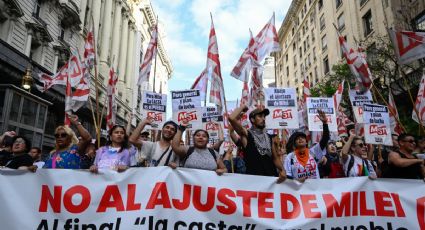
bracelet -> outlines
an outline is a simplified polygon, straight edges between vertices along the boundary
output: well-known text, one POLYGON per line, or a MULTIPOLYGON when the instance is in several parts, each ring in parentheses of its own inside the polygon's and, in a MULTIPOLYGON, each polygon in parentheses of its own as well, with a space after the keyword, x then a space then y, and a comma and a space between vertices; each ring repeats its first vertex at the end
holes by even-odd
POLYGON ((179 125, 179 129, 182 133, 183 132, 186 130, 186 127, 181 125, 179 125))

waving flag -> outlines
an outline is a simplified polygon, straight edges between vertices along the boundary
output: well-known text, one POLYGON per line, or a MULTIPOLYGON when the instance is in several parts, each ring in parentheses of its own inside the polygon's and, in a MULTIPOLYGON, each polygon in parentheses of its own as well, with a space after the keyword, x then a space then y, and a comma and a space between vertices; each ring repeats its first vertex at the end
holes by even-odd
POLYGON ((195 81, 191 87, 191 89, 198 89, 200 92, 202 100, 206 101, 207 89, 208 77, 206 69, 204 69, 201 73, 195 80, 195 81))
POLYGON ((248 46, 244 51, 239 59, 238 63, 236 65, 233 69, 230 75, 237 79, 246 82, 250 81, 249 80, 249 75, 252 68, 256 67, 260 67, 261 65, 257 60, 256 48, 256 44, 253 37, 251 30, 250 31, 250 40, 248 46))
POLYGON ((114 126, 116 118, 116 112, 117 106, 115 100, 116 86, 118 79, 118 77, 113 68, 111 68, 109 73, 109 77, 107 89, 107 103, 108 107, 106 119, 106 122, 108 130, 112 128, 114 126))
POLYGON ((389 94, 388 105, 390 122, 391 130, 392 134, 395 134, 400 135, 404 131, 400 125, 398 121, 399 121, 399 116, 395 102, 392 94, 390 89, 389 94))
POLYGON ((221 71, 219 56, 217 40, 213 21, 211 15, 211 27, 209 37, 209 41, 207 58, 207 62, 206 69, 208 73, 209 78, 211 82, 210 93, 210 103, 213 103, 220 107, 224 106, 222 102, 222 97, 224 93, 223 82, 221 71))
POLYGON ((419 91, 416 99, 415 106, 416 110, 419 114, 419 119, 415 111, 412 112, 412 119, 418 123, 422 123, 422 125, 425 125, 425 73, 422 77, 421 82, 419 87, 419 91))
POLYGON ((388 31, 391 39, 394 45, 395 50, 398 60, 399 64, 406 64, 425 57, 425 32, 400 31, 396 31, 389 29, 388 31))
POLYGON ((151 68, 152 61, 155 56, 156 56, 157 50, 158 40, 157 42, 158 36, 158 28, 156 24, 152 29, 151 39, 149 43, 142 63, 140 67, 140 70, 139 77, 137 85, 142 85, 142 82, 147 81, 149 81, 149 79, 151 68))
POLYGON ((246 82, 243 83, 242 95, 240 103, 240 105, 244 105, 242 104, 248 105, 249 99, 250 101, 249 96, 249 94, 248 83, 246 82))
POLYGON ((337 90, 333 96, 335 105, 335 107, 338 111, 338 109, 340 105, 341 99, 342 101, 342 96, 344 88, 344 81, 345 83, 344 79, 343 82, 339 84, 337 90))
POLYGON ((341 46, 342 51, 349 67, 353 75, 355 76, 357 84, 359 87, 360 92, 364 92, 368 89, 370 88, 372 82, 371 80, 371 76, 372 76, 365 58, 362 52, 357 52, 359 51, 352 48, 349 48, 343 36, 339 36, 339 42, 341 46))

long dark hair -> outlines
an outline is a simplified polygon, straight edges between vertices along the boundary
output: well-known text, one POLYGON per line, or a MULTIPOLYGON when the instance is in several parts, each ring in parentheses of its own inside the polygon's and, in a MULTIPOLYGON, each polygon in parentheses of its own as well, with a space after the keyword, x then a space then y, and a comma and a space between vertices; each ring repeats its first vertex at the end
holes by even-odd
POLYGON ((129 148, 129 143, 128 139, 129 139, 128 135, 127 135, 125 127, 120 125, 114 125, 108 132, 108 139, 106 143, 106 146, 110 146, 112 143, 111 137, 114 130, 118 128, 122 128, 124 131, 124 139, 118 152, 122 152, 123 149, 125 149, 129 148))

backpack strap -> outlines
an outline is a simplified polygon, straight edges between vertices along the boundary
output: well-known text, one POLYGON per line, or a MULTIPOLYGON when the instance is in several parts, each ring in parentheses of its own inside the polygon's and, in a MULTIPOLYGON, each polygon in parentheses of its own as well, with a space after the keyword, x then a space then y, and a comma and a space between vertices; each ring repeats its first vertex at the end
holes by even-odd
MULTIPOLYGON (((170 148, 171 146, 172 145, 168 146, 166 150, 162 153, 160 157, 157 161, 155 165, 155 166, 159 166, 158 165, 162 159, 168 151, 170 148)), ((168 162, 171 154, 169 154, 169 157, 168 155, 167 159, 165 163, 165 166, 168 165, 168 162)))
POLYGON ((217 159, 214 149, 210 148, 208 148, 209 151, 213 157, 215 162, 217 161, 217 159))
POLYGON ((349 177, 349 173, 352 168, 354 165, 354 157, 351 155, 349 155, 350 158, 346 173, 346 176, 349 177))

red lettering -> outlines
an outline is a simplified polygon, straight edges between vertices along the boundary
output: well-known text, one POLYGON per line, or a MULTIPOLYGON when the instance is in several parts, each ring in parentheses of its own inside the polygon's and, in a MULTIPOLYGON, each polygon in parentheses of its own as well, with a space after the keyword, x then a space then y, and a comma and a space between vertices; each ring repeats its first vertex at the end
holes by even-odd
POLYGON ((277 109, 273 111, 273 119, 277 119, 275 118, 282 119, 291 119, 293 118, 292 114, 291 109, 284 110, 280 109, 277 109))
POLYGON ((353 207, 352 216, 358 216, 358 192, 353 192, 353 207))
POLYGON ((53 196, 51 193, 49 189, 48 185, 42 185, 41 198, 39 208, 39 212, 47 212, 48 206, 49 203, 54 213, 60 213, 61 211, 61 204, 62 190, 62 186, 54 186, 53 192, 53 196))
POLYGON ((242 197, 243 205, 243 216, 246 217, 251 217, 251 198, 256 198, 257 196, 257 192, 252 191, 248 191, 238 190, 237 192, 237 196, 242 197))
POLYGON ((76 185, 67 190, 64 194, 63 201, 64 206, 69 213, 74 213, 74 214, 83 212, 85 210, 89 207, 91 199, 90 191, 85 187, 80 185, 76 185), (80 194, 81 196, 81 203, 77 205, 75 205, 72 201, 72 199, 75 194, 80 194))
POLYGON ((178 122, 182 121, 183 120, 191 121, 193 120, 197 120, 197 116, 196 111, 191 111, 193 112, 180 112, 178 115, 178 122))
POLYGON ((213 187, 208 187, 207 192, 207 200, 205 204, 202 204, 201 201, 201 186, 194 186, 194 190, 193 199, 192 201, 195 208, 196 209, 199 211, 204 212, 210 211, 214 206, 215 198, 215 190, 217 190, 213 187))
POLYGON ((117 185, 108 185, 106 188, 104 193, 102 197, 96 212, 105 212, 107 208, 115 208, 117 212, 118 211, 125 211, 125 210, 121 194, 117 185))
POLYGON ((162 114, 163 113, 149 112, 147 113, 147 117, 149 117, 153 119, 153 120, 158 122, 162 122, 163 119, 162 114))
POLYGON ((126 211, 131 211, 140 210, 141 208, 141 203, 135 203, 135 202, 136 184, 128 184, 128 188, 127 203, 126 211))
POLYGON ((420 227, 419 229, 425 229, 425 197, 424 197, 417 199, 416 205, 416 209, 417 215, 418 223, 420 227))
POLYGON ((226 189, 220 189, 217 195, 217 197, 218 201, 222 203, 224 205, 217 205, 217 208, 218 212, 219 212, 226 215, 230 215, 236 212, 237 208, 237 207, 234 201, 229 198, 230 197, 234 198, 237 196, 236 195, 232 190, 228 189, 224 188, 226 189))
POLYGON ((360 210, 360 216, 373 216, 375 215, 375 211, 372 209, 368 209, 367 206, 366 192, 362 191, 360 193, 360 206, 359 204, 360 210))
POLYGON ((274 194, 273 193, 263 192, 259 192, 258 197, 258 216, 261 218, 269 218, 273 219, 274 217, 274 212, 272 211, 268 211, 265 209, 272 208, 273 208, 273 202, 267 200, 273 200, 274 196, 274 194))
POLYGON ((369 128, 369 132, 370 134, 383 135, 387 135, 387 133, 386 126, 370 125, 369 128))
POLYGON ((181 201, 180 201, 177 199, 172 199, 173 207, 179 210, 183 210, 188 208, 190 203, 191 191, 191 185, 187 184, 184 184, 183 193, 183 197, 181 201))
POLYGON ((395 214, 394 210, 386 210, 386 207, 392 207, 391 197, 390 193, 378 191, 375 191, 374 194, 376 209, 376 215, 379 216, 395 217, 395 214))
POLYGON ((327 217, 329 218, 334 217, 334 213, 335 213, 335 217, 342 217, 344 212, 344 216, 350 216, 351 202, 351 193, 349 192, 343 192, 342 194, 340 203, 338 205, 338 202, 334 197, 332 194, 324 194, 322 195, 327 209, 327 217))
POLYGON ((284 193, 282 193, 280 194, 281 206, 281 218, 284 219, 293 219, 297 218, 300 215, 301 211, 300 205, 297 199, 293 195, 284 193), (292 206, 292 210, 289 210, 289 208, 288 201, 292 206))
POLYGON ((317 203, 311 201, 316 201, 316 195, 310 194, 306 194, 308 195, 300 195, 301 200, 304 213, 305 217, 308 218, 321 218, 321 213, 319 212, 313 212, 312 209, 316 209, 318 208, 317 203))
POLYGON ((406 217, 406 215, 401 204, 400 200, 399 195, 395 193, 391 193, 391 195, 394 201, 396 209, 397 217, 406 217))
POLYGON ((165 208, 171 208, 171 205, 169 196, 167 186, 165 182, 157 182, 153 190, 147 205, 146 208, 147 209, 154 209, 156 205, 162 205, 164 209, 165 208))

